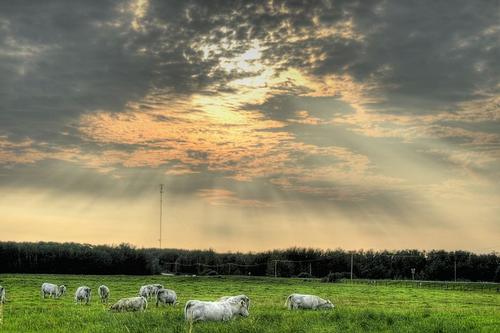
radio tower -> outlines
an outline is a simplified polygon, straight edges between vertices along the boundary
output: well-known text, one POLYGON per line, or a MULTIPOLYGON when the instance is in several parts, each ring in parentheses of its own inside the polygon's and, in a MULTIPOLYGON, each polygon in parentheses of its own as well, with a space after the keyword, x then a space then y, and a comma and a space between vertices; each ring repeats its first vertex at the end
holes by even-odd
POLYGON ((159 245, 160 250, 162 247, 162 215, 163 201, 164 185, 162 184, 160 184, 160 217, 159 222, 160 226, 159 245))

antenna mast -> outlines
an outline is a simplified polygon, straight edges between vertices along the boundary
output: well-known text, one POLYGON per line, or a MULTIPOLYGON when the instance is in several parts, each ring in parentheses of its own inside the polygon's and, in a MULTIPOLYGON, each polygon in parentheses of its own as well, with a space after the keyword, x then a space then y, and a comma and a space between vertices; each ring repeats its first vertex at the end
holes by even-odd
POLYGON ((164 185, 162 184, 160 184, 160 214, 159 225, 160 229, 159 240, 159 247, 161 250, 162 246, 162 215, 163 205, 163 201, 164 185))

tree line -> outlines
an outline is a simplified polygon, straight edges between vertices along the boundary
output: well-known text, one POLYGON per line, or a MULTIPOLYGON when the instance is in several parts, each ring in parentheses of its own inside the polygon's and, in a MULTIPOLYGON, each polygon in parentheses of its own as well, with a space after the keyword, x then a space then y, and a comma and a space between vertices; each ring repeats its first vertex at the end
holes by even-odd
POLYGON ((331 273, 337 273, 349 278, 352 266, 353 278, 380 279, 451 280, 500 282, 500 256, 494 252, 489 254, 478 254, 466 251, 454 251, 434 250, 430 251, 412 250, 384 251, 362 250, 351 252, 340 249, 326 250, 303 248, 293 248, 253 253, 217 253, 211 250, 156 249, 138 248, 125 244, 114 246, 71 243, 40 242, 36 243, 22 242, 0 242, 0 273, 104 274, 150 275, 162 273, 208 275, 242 275, 292 277, 299 276, 323 277, 331 273))

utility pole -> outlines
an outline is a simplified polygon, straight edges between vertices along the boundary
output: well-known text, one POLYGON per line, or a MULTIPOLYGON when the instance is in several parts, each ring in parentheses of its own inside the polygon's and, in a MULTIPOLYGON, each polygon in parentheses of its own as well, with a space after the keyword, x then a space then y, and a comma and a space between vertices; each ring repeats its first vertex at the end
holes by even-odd
POLYGON ((312 275, 312 263, 309 263, 309 273, 311 277, 312 275))
POLYGON ((163 201, 164 185, 162 184, 160 184, 160 212, 159 227, 160 231, 159 238, 159 247, 161 250, 162 246, 162 215, 163 205, 163 201))
POLYGON ((278 260, 274 260, 274 276, 277 277, 277 266, 278 260))
POLYGON ((351 252, 350 268, 350 279, 352 283, 353 277, 353 252, 351 252))

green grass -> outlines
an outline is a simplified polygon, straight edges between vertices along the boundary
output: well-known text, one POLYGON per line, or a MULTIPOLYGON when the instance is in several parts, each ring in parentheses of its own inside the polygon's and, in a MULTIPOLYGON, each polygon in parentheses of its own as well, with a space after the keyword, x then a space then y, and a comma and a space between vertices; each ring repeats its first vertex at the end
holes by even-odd
POLYGON ((144 277, 122 276, 30 275, 0 275, 0 282, 7 290, 7 302, 2 309, 1 332, 189 332, 189 325, 183 320, 183 304, 189 299, 212 300, 224 295, 245 293, 251 298, 250 317, 237 319, 227 323, 195 323, 191 332, 418 332, 500 332, 500 294, 495 290, 458 290, 392 285, 351 284, 347 283, 331 284, 295 279, 289 279, 229 277, 225 278, 148 276, 144 277), (108 311, 108 306, 100 305, 96 292, 100 284, 107 284, 111 290, 111 303, 122 297, 135 296, 141 285, 148 283, 162 283, 165 287, 176 290, 181 306, 156 308, 152 301, 145 313, 115 313, 108 311), (336 306, 334 310, 312 311, 288 311, 284 306, 285 296, 294 292, 316 294, 332 300, 336 306), (40 287, 43 281, 68 285, 68 294, 60 299, 40 299, 40 287), (92 288, 93 294, 91 305, 74 305, 73 294, 79 285, 87 285, 92 288))

